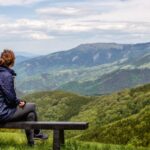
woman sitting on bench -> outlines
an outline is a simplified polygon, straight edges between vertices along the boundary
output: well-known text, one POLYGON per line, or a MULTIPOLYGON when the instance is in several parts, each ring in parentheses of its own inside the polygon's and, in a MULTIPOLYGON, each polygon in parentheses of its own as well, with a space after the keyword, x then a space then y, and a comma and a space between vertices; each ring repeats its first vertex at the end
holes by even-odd
MULTIPOLYGON (((37 116, 36 112, 35 105, 34 103, 27 103, 23 100, 19 99, 16 97, 16 93, 14 87, 14 78, 16 75, 16 73, 11 69, 14 65, 15 61, 15 56, 12 50, 5 50, 1 53, 0 60, 0 122, 19 121, 37 121, 37 116)), ((28 142, 28 145, 32 146, 33 144, 34 146, 34 138, 39 139, 47 139, 48 137, 48 136, 42 133, 38 129, 34 130, 26 129, 25 131, 28 142)))

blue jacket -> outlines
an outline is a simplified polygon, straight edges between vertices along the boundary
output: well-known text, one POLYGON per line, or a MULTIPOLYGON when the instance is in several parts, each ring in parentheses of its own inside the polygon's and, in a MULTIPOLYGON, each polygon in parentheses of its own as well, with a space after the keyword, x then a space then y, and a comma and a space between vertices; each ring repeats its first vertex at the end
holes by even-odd
POLYGON ((16 76, 15 72, 13 70, 3 66, 0 66, 0 119, 1 123, 3 121, 8 121, 15 112, 20 100, 16 97, 16 93, 14 87, 14 76, 16 76))

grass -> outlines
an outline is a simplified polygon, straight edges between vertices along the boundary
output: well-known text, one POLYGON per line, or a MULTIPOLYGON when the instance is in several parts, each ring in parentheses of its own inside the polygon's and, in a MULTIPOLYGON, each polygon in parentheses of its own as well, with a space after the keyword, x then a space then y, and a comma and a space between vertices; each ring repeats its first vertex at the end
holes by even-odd
MULTIPOLYGON (((36 141, 36 143, 34 147, 31 147, 27 146, 26 142, 26 138, 24 132, 20 131, 14 131, 12 132, 8 131, 2 132, 4 131, 0 131, 0 150, 42 150, 52 150, 52 138, 50 138, 46 141, 36 141)), ((62 147, 62 150, 150 150, 150 148, 136 147, 131 146, 133 145, 120 145, 102 144, 94 142, 84 142, 73 140, 67 140, 65 146, 62 147)))
POLYGON ((65 148, 62 150, 150 150, 150 148, 136 147, 135 147, 131 145, 118 145, 106 144, 102 144, 94 142, 82 142, 69 140, 66 144, 65 148))
POLYGON ((49 140, 44 141, 36 140, 35 142, 35 146, 33 147, 29 147, 27 144, 26 135, 25 137, 24 131, 17 131, 11 132, 9 131, 3 132, 1 130, 0 135, 0 150, 46 150, 51 149, 52 143, 52 138, 47 139, 49 140))

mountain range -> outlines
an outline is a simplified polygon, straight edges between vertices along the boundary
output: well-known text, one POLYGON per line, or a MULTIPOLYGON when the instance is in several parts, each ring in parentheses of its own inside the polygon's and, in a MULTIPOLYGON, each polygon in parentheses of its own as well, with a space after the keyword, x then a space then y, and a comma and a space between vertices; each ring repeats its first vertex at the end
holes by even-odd
POLYGON ((150 73, 150 69, 137 69, 127 70, 121 69, 123 70, 118 70, 111 73, 109 73, 100 77, 100 78, 93 81, 87 81, 83 82, 73 81, 65 84, 60 87, 59 89, 66 90, 71 92, 71 91, 82 94, 83 95, 90 95, 105 94, 110 93, 127 88, 134 87, 136 84, 137 86, 139 85, 147 83, 150 83, 150 76, 149 78, 150 73))
POLYGON ((17 82, 17 88, 24 92, 28 92, 50 90, 61 89, 88 95, 89 94, 100 94, 107 93, 120 90, 121 89, 135 86, 140 84, 144 84, 146 82, 150 82, 148 77, 150 66, 150 43, 128 44, 104 43, 95 43, 91 44, 82 44, 74 48, 69 50, 52 53, 48 55, 35 57, 35 58, 28 59, 16 64, 15 69, 18 73, 17 82), (117 83, 118 85, 115 84, 117 79, 120 79, 117 83))

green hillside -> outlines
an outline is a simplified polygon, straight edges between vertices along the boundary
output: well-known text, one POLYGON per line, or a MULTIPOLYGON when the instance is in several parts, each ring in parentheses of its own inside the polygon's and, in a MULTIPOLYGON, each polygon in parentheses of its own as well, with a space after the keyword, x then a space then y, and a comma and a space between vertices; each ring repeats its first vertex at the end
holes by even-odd
POLYGON ((44 120, 54 121, 57 120, 69 120, 74 116, 75 116, 81 111, 81 107, 82 107, 90 102, 93 99, 86 97, 77 95, 72 93, 60 91, 56 91, 50 92, 46 91, 48 92, 39 92, 27 95, 28 96, 23 97, 23 99, 28 100, 31 102, 35 102, 36 103, 38 107, 37 107, 40 117, 39 119, 44 120))
POLYGON ((150 83, 150 77, 149 79, 150 69, 131 69, 127 70, 121 69, 107 74, 105 74, 98 79, 94 80, 84 81, 86 82, 81 82, 75 81, 69 82, 59 87, 59 89, 62 89, 66 91, 74 92, 79 93, 85 95, 95 95, 109 93, 117 91, 122 89, 129 88, 146 83, 150 83))
POLYGON ((142 67, 146 67, 150 66, 150 53, 146 53, 146 54, 134 60, 131 64, 137 66, 142 67))
POLYGON ((21 69, 21 73, 18 73, 16 85, 18 90, 19 89, 22 91, 26 92, 52 90, 56 89, 62 85, 69 82, 74 81, 82 81, 82 82, 90 80, 95 80, 103 75, 114 71, 120 68, 119 67, 116 63, 114 64, 110 64, 102 65, 91 67, 86 67, 88 68, 83 67, 79 68, 74 68, 60 69, 62 68, 56 69, 52 69, 47 73, 45 72, 37 74, 32 73, 28 76, 25 75, 21 69))
POLYGON ((150 145, 150 84, 132 89, 124 90, 120 92, 102 96, 81 96, 67 92, 59 91, 47 92, 43 92, 35 93, 25 96, 24 99, 32 102, 36 102, 40 119, 54 121, 58 120, 85 121, 89 121, 90 125, 89 129, 83 132, 72 132, 68 134, 67 133, 68 137, 72 137, 88 141, 95 141, 103 143, 124 144, 128 144, 130 143, 134 145, 142 146, 146 146, 150 145))
POLYGON ((137 115, 133 115, 124 119, 111 123, 108 124, 100 127, 98 125, 93 128, 95 129, 93 129, 86 134, 82 136, 83 137, 79 139, 86 140, 88 140, 93 139, 91 140, 103 143, 124 144, 132 144, 136 146, 148 146, 150 143, 150 119, 149 121, 150 115, 150 106, 147 106, 147 107, 141 110, 140 113, 135 114, 137 115), (95 131, 97 132, 94 132, 95 131))

